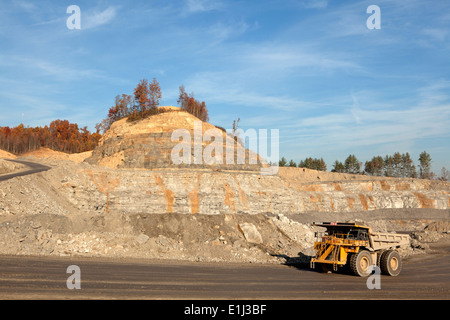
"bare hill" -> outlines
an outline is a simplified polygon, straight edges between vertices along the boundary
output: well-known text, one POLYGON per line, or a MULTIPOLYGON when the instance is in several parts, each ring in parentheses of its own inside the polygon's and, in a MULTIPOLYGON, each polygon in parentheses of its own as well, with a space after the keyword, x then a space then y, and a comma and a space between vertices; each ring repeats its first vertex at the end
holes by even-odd
POLYGON ((246 149, 223 131, 208 123, 204 122, 192 115, 175 107, 162 107, 171 110, 169 112, 158 114, 142 120, 131 122, 126 118, 115 122, 105 134, 90 158, 86 160, 88 163, 101 165, 111 168, 143 168, 147 169, 164 168, 192 168, 230 170, 259 170, 264 162, 257 154, 246 149), (172 152, 177 145, 179 147, 176 155, 180 157, 188 157, 190 162, 177 163, 173 161, 172 152), (236 159, 240 151, 245 154, 245 162, 240 165, 236 159), (226 156, 227 146, 229 146, 233 157, 232 164, 226 156), (212 149, 214 141, 218 145, 213 152, 207 153, 208 146, 212 149), (204 155, 213 155, 213 161, 209 164, 204 155), (208 142, 204 137, 209 134, 213 136, 208 142), (180 137, 181 133, 190 138, 186 140, 180 137), (194 140, 196 135, 200 138, 198 143, 194 140), (194 150, 199 145, 199 154, 194 150))

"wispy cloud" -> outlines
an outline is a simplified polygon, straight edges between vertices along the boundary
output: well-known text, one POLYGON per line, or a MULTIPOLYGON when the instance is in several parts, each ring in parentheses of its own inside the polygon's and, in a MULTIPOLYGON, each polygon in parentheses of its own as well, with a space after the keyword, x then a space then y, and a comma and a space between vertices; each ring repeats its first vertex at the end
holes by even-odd
POLYGON ((306 0, 308 1, 303 1, 302 3, 305 8, 320 9, 326 8, 328 5, 328 1, 326 0, 306 0))
POLYGON ((375 110, 358 109, 357 113, 358 121, 355 120, 354 112, 351 108, 339 113, 315 117, 308 117, 298 122, 297 127, 286 131, 282 129, 281 133, 288 133, 288 136, 283 139, 282 143, 292 148, 301 150, 306 154, 312 154, 321 149, 324 156, 339 152, 347 153, 356 150, 368 150, 366 157, 376 155, 377 152, 388 153, 392 150, 404 152, 411 151, 417 141, 439 137, 445 137, 450 138, 450 130, 447 124, 450 120, 450 105, 442 105, 429 108, 416 107, 405 110, 394 110, 386 112, 379 112, 375 110))
POLYGON ((219 42, 224 41, 231 38, 242 35, 250 29, 257 29, 257 24, 250 25, 243 21, 234 23, 228 23, 218 22, 208 28, 206 32, 211 35, 216 43, 219 42))
POLYGON ((82 15, 82 29, 90 29, 103 25, 110 23, 116 16, 117 14, 117 7, 111 6, 100 12, 88 12, 84 15, 82 15))
POLYGON ((16 70, 27 70, 28 76, 32 76, 35 73, 45 76, 51 77, 53 80, 62 81, 60 80, 69 81, 96 78, 105 78, 105 75, 100 71, 93 69, 73 68, 43 59, 22 55, 8 56, 4 55, 0 55, 1 59, 3 63, 0 62, 0 66, 10 67, 16 68, 16 70))
POLYGON ((187 0, 187 4, 186 2, 188 12, 193 13, 201 12, 205 12, 215 10, 217 10, 223 7, 223 3, 221 1, 215 0, 187 0))
POLYGON ((22 9, 30 12, 36 10, 36 5, 33 3, 28 1, 20 0, 14 0, 13 3, 15 5, 21 8, 22 9))

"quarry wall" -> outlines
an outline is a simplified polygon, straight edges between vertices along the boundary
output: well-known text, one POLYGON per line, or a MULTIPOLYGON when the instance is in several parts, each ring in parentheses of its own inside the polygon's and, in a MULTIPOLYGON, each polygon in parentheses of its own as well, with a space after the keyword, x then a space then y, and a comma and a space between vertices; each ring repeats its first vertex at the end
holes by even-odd
POLYGON ((86 209, 91 203, 105 202, 101 207, 106 211, 115 211, 125 213, 152 213, 219 214, 242 213, 255 214, 265 212, 292 214, 315 211, 320 212, 351 212, 393 208, 397 209, 410 208, 450 209, 450 184, 446 182, 414 179, 393 179, 301 182, 287 179, 278 175, 266 176, 253 172, 216 172, 209 170, 184 170, 180 169, 164 170, 118 170, 114 171, 104 168, 95 170, 87 169, 81 171, 90 182, 86 184, 68 181, 63 187, 69 200, 75 204, 79 204, 82 198, 86 209))

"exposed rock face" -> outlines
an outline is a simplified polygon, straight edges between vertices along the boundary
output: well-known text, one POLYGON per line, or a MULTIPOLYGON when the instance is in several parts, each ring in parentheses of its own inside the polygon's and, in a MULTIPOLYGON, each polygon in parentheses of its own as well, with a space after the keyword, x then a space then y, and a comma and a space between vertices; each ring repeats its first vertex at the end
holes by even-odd
POLYGON ((180 168, 224 170, 240 170, 259 171, 264 162, 257 154, 246 149, 223 131, 208 123, 202 121, 190 114, 172 106, 170 112, 155 115, 143 120, 128 123, 126 118, 112 124, 111 128, 107 131, 87 162, 114 168, 140 168, 144 169, 167 168, 180 168), (238 156, 243 154, 243 161, 239 161, 238 156))
POLYGON ((382 209, 406 209, 411 208, 450 209, 450 183, 446 182, 415 179, 398 179, 362 180, 307 182, 288 180, 280 176, 265 176, 255 172, 215 172, 207 170, 187 170, 183 169, 161 170, 133 170, 129 169, 113 170, 106 168, 87 166, 76 175, 69 177, 60 189, 66 199, 84 211, 118 212, 128 214, 198 213, 210 215, 244 213, 254 214, 265 212, 300 215, 305 212, 361 212, 382 209))

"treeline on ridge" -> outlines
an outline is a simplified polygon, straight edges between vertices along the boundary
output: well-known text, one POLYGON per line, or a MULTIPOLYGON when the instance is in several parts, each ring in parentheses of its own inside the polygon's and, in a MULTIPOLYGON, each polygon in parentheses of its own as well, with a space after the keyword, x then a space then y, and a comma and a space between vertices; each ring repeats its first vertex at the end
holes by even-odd
MULTIPOLYGON (((150 116, 161 113, 172 111, 159 108, 162 97, 161 88, 159 83, 154 77, 151 83, 146 79, 142 79, 135 88, 132 95, 124 94, 116 96, 114 105, 109 110, 106 118, 100 123, 96 125, 97 131, 106 132, 114 122, 127 117, 127 121, 135 121, 140 119, 144 119, 150 116)), ((177 101, 183 111, 189 112, 203 121, 209 121, 208 113, 205 102, 201 102, 196 100, 193 93, 187 94, 183 85, 179 87, 179 97, 177 101)))
POLYGON ((71 123, 67 120, 58 120, 60 119, 51 122, 49 126, 40 127, 26 127, 22 124, 12 128, 8 127, 0 127, 0 148, 14 154, 21 154, 39 149, 41 147, 46 147, 56 151, 68 153, 78 153, 92 150, 96 147, 101 136, 98 132, 92 133, 88 130, 86 126, 80 129, 76 123, 71 123))
MULTIPOLYGON (((364 164, 358 160, 356 156, 352 154, 347 157, 344 162, 337 160, 333 163, 331 172, 357 174, 375 176, 379 176, 403 178, 413 178, 432 179, 436 178, 436 174, 431 171, 431 166, 432 160, 430 154, 423 150, 418 159, 419 163, 418 169, 415 165, 408 152, 403 154, 396 152, 392 155, 380 156, 374 156, 370 161, 366 161, 364 164)), ((284 167, 293 167, 306 168, 321 171, 327 171, 327 167, 323 158, 319 159, 310 157, 300 161, 298 164, 293 160, 288 161, 283 156, 279 162, 279 166, 284 167)), ((444 166, 440 175, 437 179, 446 181, 450 178, 450 174, 444 166)))

